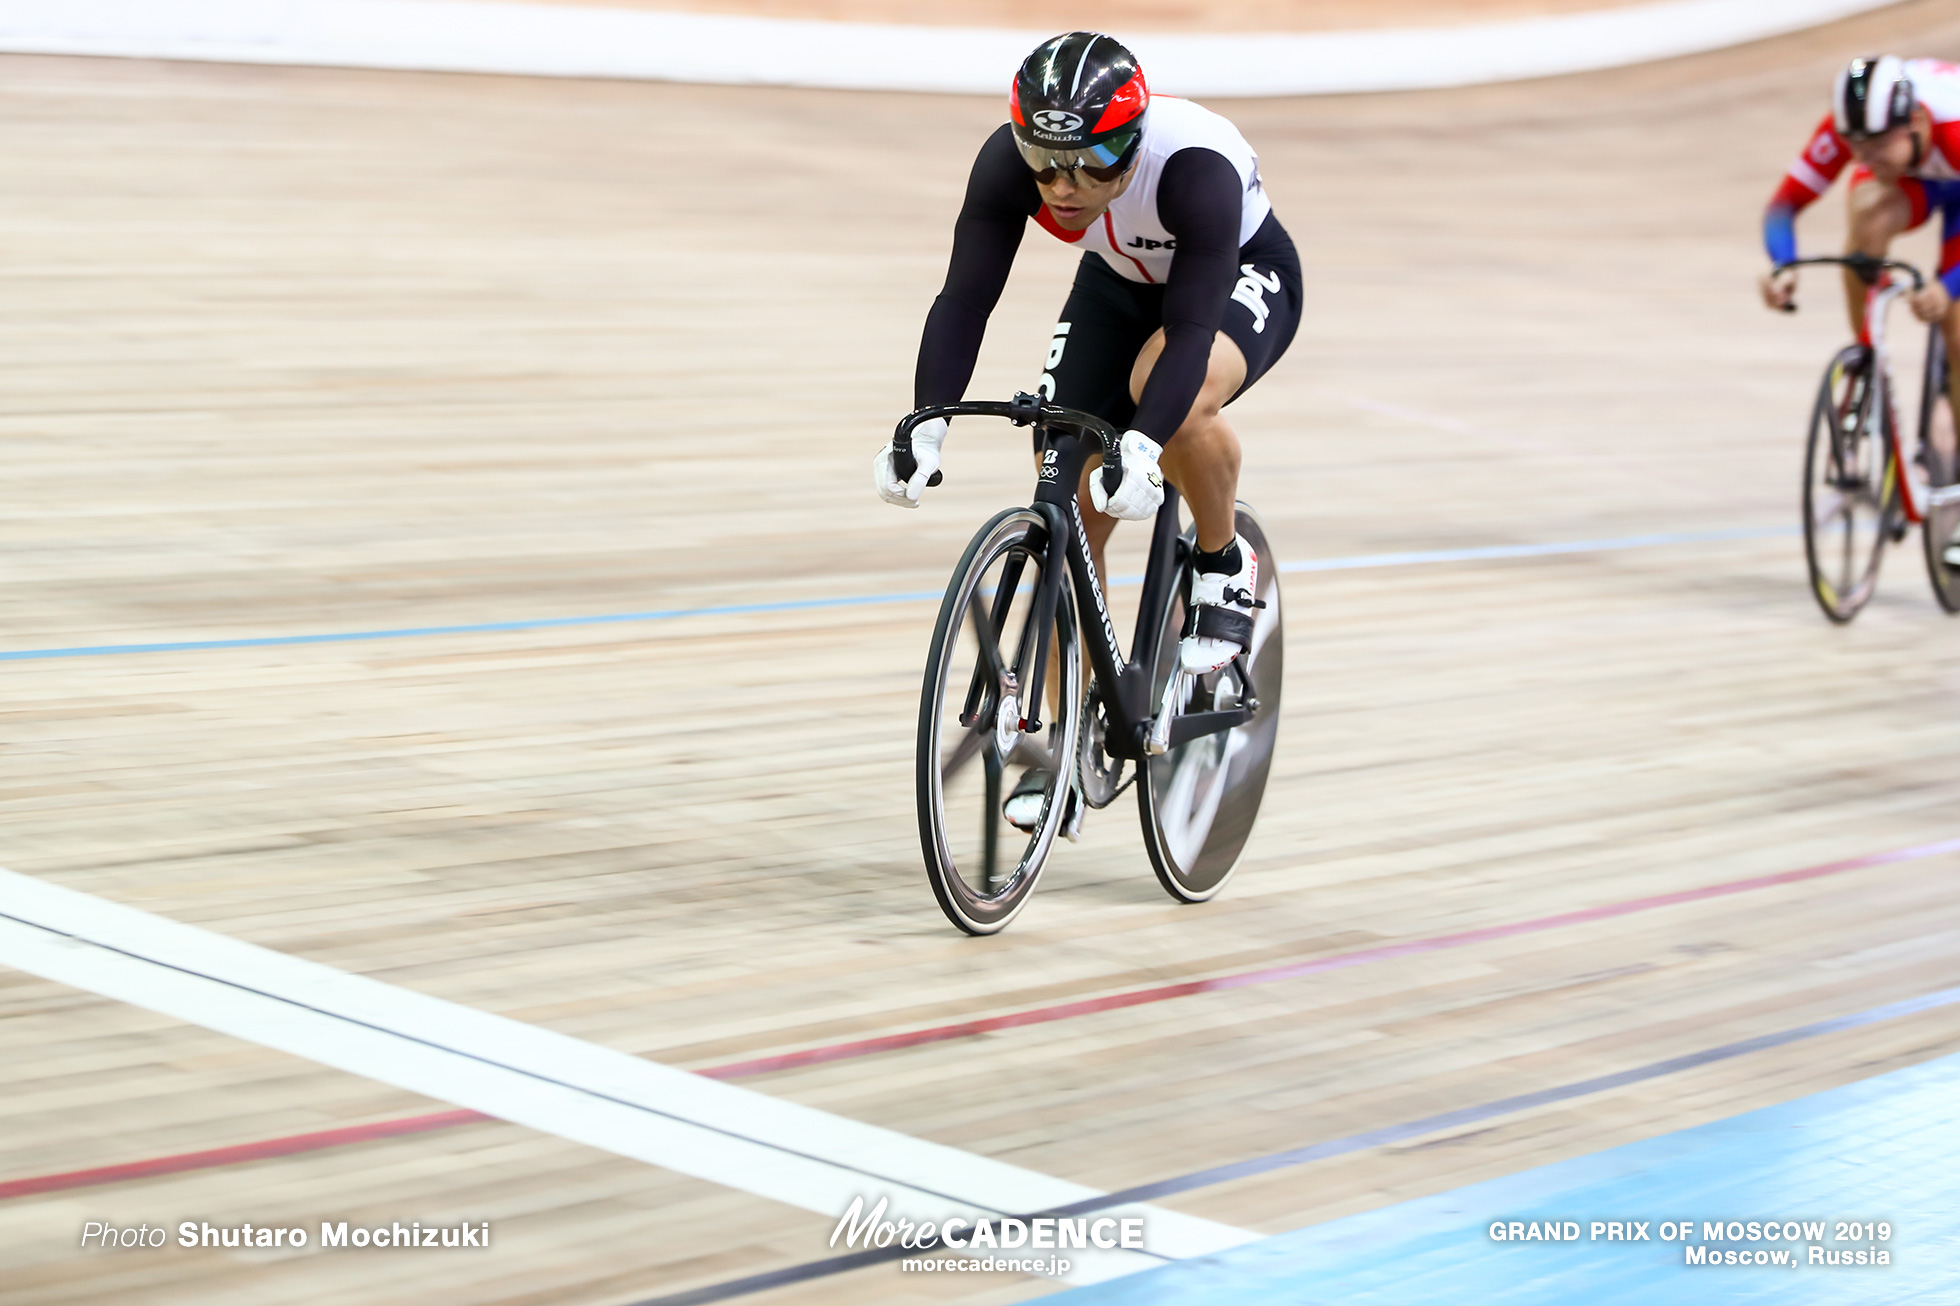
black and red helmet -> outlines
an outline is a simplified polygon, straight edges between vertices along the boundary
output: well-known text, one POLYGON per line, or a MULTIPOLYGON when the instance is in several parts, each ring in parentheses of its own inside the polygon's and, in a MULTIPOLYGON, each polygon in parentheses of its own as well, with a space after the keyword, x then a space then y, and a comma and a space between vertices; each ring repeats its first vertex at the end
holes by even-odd
POLYGON ((1078 31, 1060 35, 1042 44, 1024 61, 1013 82, 1009 103, 1013 135, 1024 158, 1043 180, 1053 179, 1053 170, 1083 169, 1100 182, 1114 179, 1131 165, 1144 134, 1149 98, 1144 76, 1133 54, 1114 38, 1098 33, 1078 31))

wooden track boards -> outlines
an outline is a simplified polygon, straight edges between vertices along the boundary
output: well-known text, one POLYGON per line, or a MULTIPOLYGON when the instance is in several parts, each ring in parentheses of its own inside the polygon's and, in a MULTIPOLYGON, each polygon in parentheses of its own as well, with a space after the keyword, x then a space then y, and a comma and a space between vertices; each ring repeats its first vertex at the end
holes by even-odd
MULTIPOLYGON (((1813 611, 1794 538, 1289 577, 1289 711, 1268 809, 1241 878, 1214 905, 1178 909, 1150 881, 1127 806, 1093 820, 1007 936, 961 940, 932 907, 911 834, 911 722, 929 603, 278 649, 16 662, 0 684, 7 866, 241 938, 683 1066, 1545 915, 1954 836, 1953 639, 1910 549, 1892 558, 1872 609, 1841 631, 1813 611)), ((1027 491, 1020 437, 967 424, 927 509, 900 515, 871 499, 864 466, 908 397, 911 347, 940 273, 967 152, 999 115, 976 100, 10 58, 0 85, 7 181, 0 421, 12 490, 0 519, 7 649, 388 628, 935 588, 982 517, 1027 491), (948 148, 894 158, 871 121, 948 148)), ((1960 54, 1960 21, 1921 3, 1806 36, 1614 75, 1454 93, 1231 105, 1308 260, 1309 317, 1288 359, 1233 411, 1248 443, 1248 487, 1285 559, 1795 522, 1802 421, 1816 372, 1844 332, 1833 287, 1814 277, 1798 319, 1770 318, 1753 301, 1755 214, 1850 49, 1960 54)), ((1951 857, 764 1078, 765 1091, 1100 1186, 1120 1187, 1656 1060, 1955 984, 1951 857)), ((824 1256, 828 1221, 496 1123, 444 1133, 0 1205, 6 1303, 623 1302, 824 1256), (82 1221, 320 1221, 492 1219, 499 1247, 484 1257, 78 1254, 82 1221)), ((0 1180, 439 1109, 431 1103, 38 980, 0 970, 0 1180)), ((1733 1113, 1960 1048, 1951 1008, 1753 1056, 1463 1131, 1180 1196, 1179 1208, 1269 1232, 1733 1113)), ((1031 232, 973 389, 1000 395, 1029 382, 1073 260, 1031 232)), ((1046 1283, 879 1270, 784 1290, 756 1301, 1020 1300, 1046 1283)), ((1820 248, 1840 221, 1827 201, 1802 230, 1820 248)))

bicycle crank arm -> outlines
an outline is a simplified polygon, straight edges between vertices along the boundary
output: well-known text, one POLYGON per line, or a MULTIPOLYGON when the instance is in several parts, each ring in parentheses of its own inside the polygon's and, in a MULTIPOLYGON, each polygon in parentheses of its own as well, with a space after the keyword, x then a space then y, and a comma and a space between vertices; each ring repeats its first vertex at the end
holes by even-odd
POLYGON ((1180 666, 1175 670, 1167 683, 1157 716, 1150 724, 1149 732, 1144 742, 1144 752, 1150 755, 1160 755, 1167 751, 1174 722, 1178 715, 1176 705, 1181 700, 1187 674, 1180 666))
POLYGON ((1241 707, 1176 716, 1168 732, 1168 746, 1174 748, 1195 739, 1226 731, 1248 723, 1256 710, 1250 707, 1241 707))
POLYGON ((1927 501, 1931 507, 1946 507, 1960 504, 1960 485, 1951 485, 1928 490, 1927 501))

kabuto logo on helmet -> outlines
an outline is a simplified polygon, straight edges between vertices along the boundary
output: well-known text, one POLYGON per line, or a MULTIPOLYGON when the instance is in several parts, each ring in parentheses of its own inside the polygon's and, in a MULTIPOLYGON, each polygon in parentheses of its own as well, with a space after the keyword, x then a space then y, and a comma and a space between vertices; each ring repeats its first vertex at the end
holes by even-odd
POLYGON ((1046 133, 1061 134, 1070 134, 1079 131, 1084 124, 1084 119, 1079 115, 1061 110, 1048 109, 1036 112, 1033 116, 1033 124, 1035 128, 1046 133))

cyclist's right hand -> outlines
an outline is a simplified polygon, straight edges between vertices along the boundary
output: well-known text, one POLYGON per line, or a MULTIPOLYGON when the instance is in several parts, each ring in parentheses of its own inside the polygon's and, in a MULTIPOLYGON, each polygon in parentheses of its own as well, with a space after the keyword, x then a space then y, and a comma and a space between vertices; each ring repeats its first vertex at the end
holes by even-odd
POLYGON ((912 451, 918 467, 908 481, 898 481, 894 464, 894 447, 889 441, 874 457, 873 470, 874 488, 885 503, 916 509, 924 489, 941 464, 941 447, 949 425, 942 417, 920 423, 912 432, 912 451))
POLYGON ((1785 268, 1765 273, 1759 278, 1759 289, 1766 306, 1771 309, 1788 312, 1794 311, 1797 282, 1797 273, 1795 268, 1785 268))

